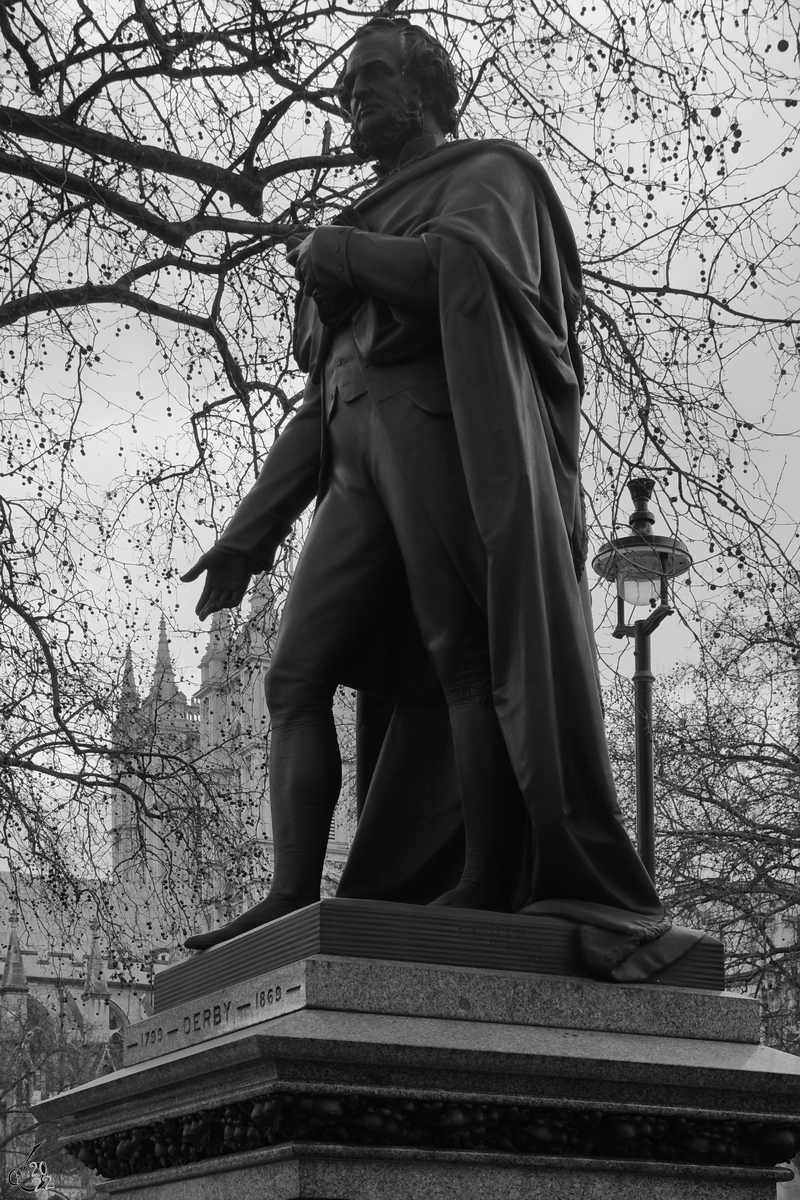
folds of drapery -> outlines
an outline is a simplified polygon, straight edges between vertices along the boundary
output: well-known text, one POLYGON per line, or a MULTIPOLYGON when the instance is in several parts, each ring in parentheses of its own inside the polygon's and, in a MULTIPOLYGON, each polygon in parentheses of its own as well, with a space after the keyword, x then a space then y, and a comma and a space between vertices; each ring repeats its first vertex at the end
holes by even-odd
MULTIPOLYGON (((530 822, 530 845, 519 860, 518 907, 568 900, 570 920, 592 928, 600 911, 619 914, 614 929, 600 925, 609 973, 641 944, 658 938, 670 924, 623 826, 607 751, 593 644, 579 582, 584 540, 578 460, 581 381, 573 327, 582 289, 577 254, 566 217, 539 164, 514 146, 474 144, 452 148, 403 172, 355 206, 361 225, 380 233, 422 237, 439 276, 441 337, 453 415, 471 504, 486 549, 485 605, 488 616, 495 705, 530 822)), ((339 894, 424 902, 449 886, 460 850, 459 820, 445 712, 434 719, 399 705, 391 714, 366 795, 361 820, 339 894)), ((401 346, 404 313, 376 304, 355 323, 355 337, 366 368, 385 379, 393 364, 371 351, 382 319, 394 322, 393 347, 401 346)), ((392 430, 392 404, 378 404, 394 444, 442 540, 455 536, 437 517, 435 495, 399 430, 392 430)), ((593 970, 602 965, 587 940, 593 970)))

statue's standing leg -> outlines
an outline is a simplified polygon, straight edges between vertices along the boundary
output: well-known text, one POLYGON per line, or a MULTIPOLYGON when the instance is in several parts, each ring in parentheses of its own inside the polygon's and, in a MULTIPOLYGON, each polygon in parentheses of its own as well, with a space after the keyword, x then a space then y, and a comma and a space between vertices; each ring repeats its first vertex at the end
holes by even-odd
POLYGON ((319 900, 320 882, 332 817, 341 789, 341 759, 333 715, 329 709, 303 723, 276 724, 273 717, 269 768, 274 864, 271 897, 277 904, 290 903, 293 908, 319 900))
POLYGON ((274 871, 269 896, 220 929, 190 937, 185 944, 190 949, 205 949, 320 900, 320 882, 331 822, 341 785, 341 760, 332 712, 329 708, 309 715, 299 723, 273 724, 270 754, 270 786, 274 871))
POLYGON ((450 703, 449 710, 465 830, 465 866, 459 885, 432 902, 437 905, 509 912, 517 881, 515 868, 521 854, 526 830, 527 818, 489 690, 489 695, 480 701, 450 703))
POLYGON ((406 572, 417 625, 447 700, 466 835, 466 863, 460 884, 433 903, 509 912, 519 884, 519 866, 530 828, 494 706, 485 598, 487 566, 485 549, 472 512, 452 417, 427 413, 401 394, 371 410, 370 466, 391 517, 406 572), (401 461, 387 433, 387 424, 405 430, 414 455, 401 461), (409 460, 425 473, 415 489, 408 475, 409 460), (433 507, 449 536, 446 543, 428 512, 433 507))
POLYGON ((259 903, 224 927, 187 938, 186 947, 203 950, 319 900, 321 877, 331 820, 341 787, 341 762, 331 703, 337 683, 347 676, 347 668, 358 648, 371 615, 385 600, 386 581, 397 576, 398 552, 388 515, 364 470, 358 450, 357 422, 354 436, 346 440, 335 462, 332 481, 316 512, 294 574, 267 678, 267 701, 272 727, 270 758, 270 801, 273 825, 274 872, 270 893, 259 903))

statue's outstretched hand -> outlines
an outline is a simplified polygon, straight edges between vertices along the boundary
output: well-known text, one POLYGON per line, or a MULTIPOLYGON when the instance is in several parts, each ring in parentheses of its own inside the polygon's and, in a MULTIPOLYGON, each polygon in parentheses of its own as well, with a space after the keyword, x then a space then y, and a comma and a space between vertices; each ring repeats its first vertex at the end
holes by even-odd
POLYGON ((253 573, 249 558, 213 548, 201 556, 191 569, 181 577, 181 582, 192 582, 205 570, 206 576, 204 587, 195 610, 200 620, 221 609, 239 606, 246 592, 253 573))

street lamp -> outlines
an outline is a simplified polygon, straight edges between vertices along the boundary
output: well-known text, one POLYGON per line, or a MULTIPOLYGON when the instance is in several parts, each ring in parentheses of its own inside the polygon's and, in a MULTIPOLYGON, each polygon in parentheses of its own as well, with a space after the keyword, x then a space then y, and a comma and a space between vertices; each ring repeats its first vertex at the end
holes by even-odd
POLYGON ((688 572, 693 562, 685 545, 679 539, 652 534, 651 529, 655 519, 648 506, 656 482, 648 477, 629 480, 628 487, 634 503, 634 510, 629 519, 632 536, 617 538, 603 545, 593 560, 593 569, 604 579, 617 583, 617 623, 613 637, 634 637, 635 669, 634 673, 637 827, 637 850, 651 878, 655 877, 654 797, 652 719, 652 686, 654 677, 651 671, 650 635, 673 610, 669 605, 669 580, 688 572), (625 623, 625 603, 635 606, 650 606, 650 614, 630 625, 625 623))

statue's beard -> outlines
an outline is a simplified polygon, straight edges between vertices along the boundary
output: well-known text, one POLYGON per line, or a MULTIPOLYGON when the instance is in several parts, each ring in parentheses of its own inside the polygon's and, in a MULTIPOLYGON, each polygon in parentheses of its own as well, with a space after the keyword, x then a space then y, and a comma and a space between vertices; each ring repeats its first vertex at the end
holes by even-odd
POLYGON ((423 132, 423 114, 421 105, 410 102, 397 106, 395 111, 381 124, 380 128, 367 135, 361 135, 354 129, 350 140, 351 148, 361 158, 367 160, 380 158, 385 151, 401 146, 423 132))

